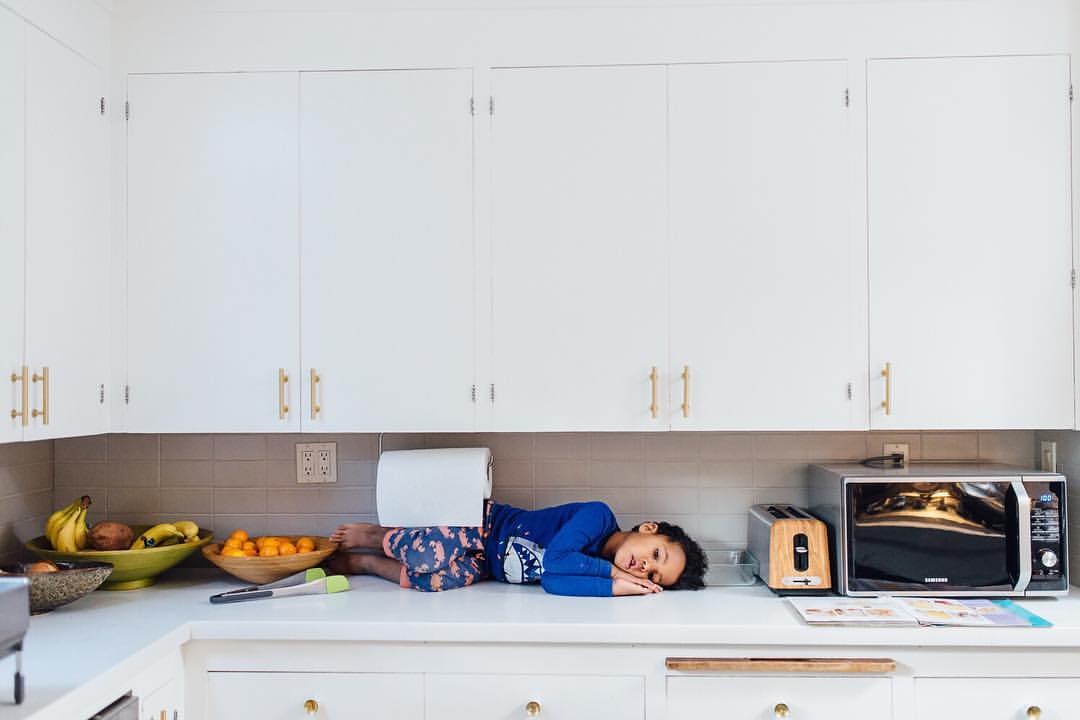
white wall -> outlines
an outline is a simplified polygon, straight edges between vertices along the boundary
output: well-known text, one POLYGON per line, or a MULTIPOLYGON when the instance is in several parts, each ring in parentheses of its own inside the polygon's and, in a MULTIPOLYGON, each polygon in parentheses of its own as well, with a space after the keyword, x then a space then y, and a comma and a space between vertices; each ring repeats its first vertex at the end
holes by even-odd
POLYGON ((81 55, 99 67, 106 68, 110 58, 110 41, 112 0, 0 0, 0 6, 6 7, 29 23, 81 55))

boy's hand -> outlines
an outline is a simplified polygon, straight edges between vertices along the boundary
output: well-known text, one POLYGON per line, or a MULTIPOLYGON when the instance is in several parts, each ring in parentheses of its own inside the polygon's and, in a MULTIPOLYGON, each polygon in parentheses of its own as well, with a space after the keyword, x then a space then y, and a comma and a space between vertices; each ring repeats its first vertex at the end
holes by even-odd
POLYGON ((612 578, 613 582, 612 591, 612 595, 628 595, 647 594, 660 592, 664 589, 659 585, 647 579, 638 577, 617 567, 613 566, 612 578))

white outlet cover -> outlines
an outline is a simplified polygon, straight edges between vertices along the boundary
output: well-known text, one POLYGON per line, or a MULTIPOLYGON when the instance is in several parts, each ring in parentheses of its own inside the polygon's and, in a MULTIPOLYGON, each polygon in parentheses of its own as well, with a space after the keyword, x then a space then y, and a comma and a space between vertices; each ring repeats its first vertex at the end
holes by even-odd
POLYGON ((297 484, 315 484, 336 483, 337 477, 336 443, 296 443, 296 470, 297 484))
POLYGON ((903 465, 907 466, 910 460, 910 447, 908 443, 883 443, 883 455, 888 456, 899 453, 903 455, 903 465))

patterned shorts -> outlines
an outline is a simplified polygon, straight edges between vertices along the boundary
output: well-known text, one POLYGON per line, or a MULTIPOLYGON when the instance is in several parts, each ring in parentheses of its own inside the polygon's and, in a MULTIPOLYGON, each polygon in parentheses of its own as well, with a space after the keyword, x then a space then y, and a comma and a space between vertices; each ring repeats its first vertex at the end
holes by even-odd
POLYGON ((484 542, 488 534, 487 521, 490 515, 490 504, 485 512, 485 527, 450 527, 444 526, 409 528, 396 528, 387 532, 383 539, 383 550, 385 555, 402 563, 400 586, 431 592, 449 590, 470 585, 488 577, 487 565, 483 553, 484 542))

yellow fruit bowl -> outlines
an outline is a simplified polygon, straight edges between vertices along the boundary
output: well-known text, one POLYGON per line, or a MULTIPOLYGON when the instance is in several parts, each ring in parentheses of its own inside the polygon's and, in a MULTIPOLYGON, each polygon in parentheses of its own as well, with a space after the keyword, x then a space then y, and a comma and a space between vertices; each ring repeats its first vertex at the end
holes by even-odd
MULTIPOLYGON (((263 584, 275 581, 318 565, 337 550, 338 545, 325 537, 312 537, 315 543, 315 549, 307 552, 299 552, 295 554, 266 557, 255 556, 239 557, 221 555, 222 545, 217 543, 208 545, 202 549, 202 553, 209 561, 229 574, 253 584, 263 584)), ((295 544, 299 536, 279 536, 286 537, 295 544)))
MULTIPOLYGON (((114 570, 100 589, 107 590, 128 590, 142 588, 154 584, 160 574, 180 563, 197 550, 205 546, 213 540, 213 532, 200 528, 198 540, 180 544, 144 549, 107 551, 87 550, 72 553, 53 550, 49 541, 43 535, 27 542, 26 547, 37 556, 56 562, 98 561, 113 565, 114 570)), ((150 526, 132 526, 136 538, 150 526)))

